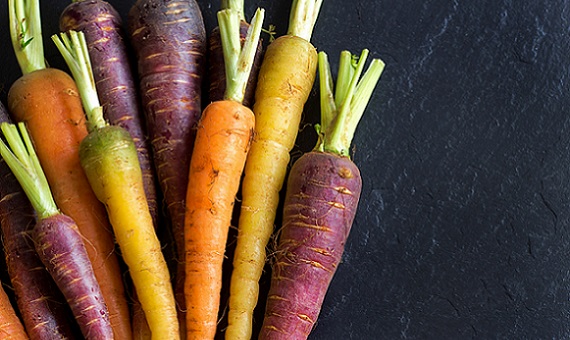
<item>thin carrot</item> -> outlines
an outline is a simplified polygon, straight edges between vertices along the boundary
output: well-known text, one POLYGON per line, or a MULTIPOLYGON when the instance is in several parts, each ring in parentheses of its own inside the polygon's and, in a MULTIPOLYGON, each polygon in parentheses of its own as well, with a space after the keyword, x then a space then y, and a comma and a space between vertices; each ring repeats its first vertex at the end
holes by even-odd
POLYGON ((29 339, 20 320, 17 315, 5 291, 0 282, 0 338, 7 340, 24 340, 29 339))
POLYGON ((8 93, 8 107, 13 119, 17 122, 26 122, 31 136, 37 146, 37 153, 52 189, 55 200, 62 212, 74 219, 85 240, 88 253, 102 290, 104 299, 110 311, 111 322, 116 330, 124 323, 130 324, 130 318, 121 271, 115 251, 115 244, 104 206, 99 202, 90 186, 79 161, 79 144, 87 134, 83 109, 76 85, 71 77, 64 72, 53 68, 46 68, 44 60, 40 18, 38 1, 9 0, 10 28, 13 46, 24 75, 13 84, 8 93))
POLYGON ((218 13, 224 52, 227 84, 224 100, 211 103, 205 109, 199 122, 190 167, 186 200, 185 234, 186 268, 185 291, 187 307, 186 319, 187 339, 213 339, 216 333, 216 329, 222 280, 222 266, 227 238, 235 200, 254 128, 254 116, 252 111, 242 104, 246 86, 259 38, 264 14, 263 9, 258 9, 252 21, 252 25, 242 49, 240 44, 239 29, 240 22, 238 12, 229 8, 218 13))
POLYGON ((322 0, 293 0, 288 34, 273 41, 267 48, 260 70, 255 96, 254 112, 256 117, 255 136, 246 162, 244 179, 242 185, 242 200, 230 287, 227 339, 251 339, 253 311, 258 301, 260 279, 266 259, 266 247, 272 233, 279 200, 279 193, 283 184, 290 159, 290 154, 295 142, 304 105, 312 89, 316 74, 317 62, 317 54, 315 48, 309 42, 322 0))
MULTIPOLYGON (((35 221, 34 210, 20 185, 3 159, 0 159, 0 222, 7 269, 14 292, 16 303, 26 330, 31 339, 71 338, 72 330, 70 320, 71 314, 65 303, 65 299, 39 258, 33 244, 30 240, 35 221)), ((7 112, 0 102, 0 123, 11 122, 7 112)))
POLYGON ((114 339, 113 332, 109 319, 109 313, 102 296, 100 286, 96 279, 81 235, 75 222, 72 218, 62 213, 58 208, 54 200, 47 180, 38 159, 24 123, 20 122, 17 127, 13 124, 4 123, 0 126, 9 146, 0 140, 0 153, 18 180, 34 208, 37 218, 31 237, 39 257, 65 297, 81 330, 81 332, 86 339, 114 339))
POLYGON ((174 297, 168 270, 154 226, 145 193, 142 173, 134 141, 127 130, 121 127, 107 124, 103 117, 103 109, 99 102, 84 34, 69 30, 69 36, 62 32, 60 40, 56 34, 52 38, 66 61, 78 85, 87 117, 88 135, 80 144, 80 158, 81 164, 98 199, 105 204, 119 246, 136 290, 139 301, 147 319, 153 339, 179 339, 179 330, 174 297))

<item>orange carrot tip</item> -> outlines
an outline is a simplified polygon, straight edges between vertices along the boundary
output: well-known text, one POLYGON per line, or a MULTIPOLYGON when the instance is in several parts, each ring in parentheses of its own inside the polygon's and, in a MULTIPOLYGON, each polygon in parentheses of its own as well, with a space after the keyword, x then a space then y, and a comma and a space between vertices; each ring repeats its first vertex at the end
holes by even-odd
POLYGON ((103 118, 103 113, 98 98, 84 35, 82 32, 69 31, 68 35, 64 34, 52 37, 67 63, 78 85, 87 117, 89 133, 81 143, 79 154, 81 164, 98 199, 105 204, 114 233, 132 278, 135 289, 150 328, 153 339, 179 339, 179 325, 177 319, 174 297, 167 265, 155 229, 144 190, 142 173, 135 145, 129 133, 121 127, 108 125, 103 118))
POLYGON ((39 257, 63 294, 69 304, 83 335, 88 338, 107 339, 113 339, 113 333, 109 319, 109 313, 98 284, 81 235, 75 222, 68 216, 61 213, 55 203, 48 183, 38 159, 24 123, 14 124, 2 123, 1 128, 9 146, 0 140, 0 153, 20 183, 36 212, 37 216, 37 222, 31 234, 39 257))

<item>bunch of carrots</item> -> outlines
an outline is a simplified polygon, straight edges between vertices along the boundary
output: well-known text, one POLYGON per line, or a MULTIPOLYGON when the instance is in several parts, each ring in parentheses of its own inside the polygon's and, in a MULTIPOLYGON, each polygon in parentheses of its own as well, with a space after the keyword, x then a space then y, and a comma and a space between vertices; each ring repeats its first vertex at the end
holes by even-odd
POLYGON ((251 339, 254 335, 254 311, 260 298, 259 282, 268 259, 267 250, 275 254, 265 316, 259 335, 260 339, 306 339, 314 326, 330 282, 339 263, 356 212, 362 184, 358 167, 350 159, 351 140, 385 66, 376 58, 364 73, 368 49, 357 55, 342 51, 335 86, 327 55, 309 43, 323 0, 292 0, 287 35, 263 40, 264 10, 259 8, 248 23, 244 11, 244 0, 222 0, 217 17, 219 25, 208 35, 196 0, 137 0, 129 13, 126 30, 111 3, 100 0, 73 0, 60 16, 60 32, 51 36, 70 72, 48 67, 44 55, 39 0, 9 0, 9 29, 22 76, 9 88, 7 108, 0 104, 0 219, 7 269, 15 303, 0 289, 0 334, 15 339, 211 339, 224 335, 226 339, 251 339), (322 121, 316 125, 317 146, 291 166, 291 152, 295 144, 305 104, 313 89, 318 72, 322 121), (225 265, 230 243, 236 243, 230 272, 225 265), (222 295, 225 275, 230 281, 226 312, 222 295), (280 199, 284 197, 282 221, 275 220, 280 199), (237 235, 232 237, 230 226, 237 215, 237 235), (227 311, 227 328, 221 329, 219 322, 227 311), (274 249, 269 249, 272 236, 277 241, 274 249))

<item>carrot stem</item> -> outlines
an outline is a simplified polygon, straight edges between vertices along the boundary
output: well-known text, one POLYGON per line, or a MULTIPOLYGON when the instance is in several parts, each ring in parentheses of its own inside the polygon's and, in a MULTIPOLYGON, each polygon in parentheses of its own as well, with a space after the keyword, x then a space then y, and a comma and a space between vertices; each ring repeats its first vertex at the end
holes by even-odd
POLYGON ((221 36, 226 75, 226 92, 224 98, 230 100, 242 103, 244 98, 247 84, 257 49, 265 10, 258 8, 253 18, 244 43, 243 47, 241 46, 240 35, 240 21, 238 12, 232 9, 226 9, 218 12, 218 18, 221 36))
POLYGON ((52 39, 69 67, 80 92, 80 95, 87 118, 88 123, 87 126, 89 133, 95 129, 107 126, 106 122, 103 115, 103 109, 100 103, 97 92, 91 64, 89 56, 88 48, 84 33, 71 30, 66 33, 61 33, 60 36, 56 35, 52 35, 52 39))
POLYGON ((244 4, 244 0, 222 0, 221 3, 221 9, 225 10, 226 9, 231 9, 237 11, 239 18, 240 21, 245 21, 244 4))
MULTIPOLYGON (((333 96, 329 77, 320 77, 321 87, 322 122, 326 122, 326 127, 322 126, 319 130, 320 138, 314 150, 329 152, 348 157, 351 143, 357 126, 363 114, 375 87, 384 69, 385 63, 379 59, 373 59, 364 75, 360 79, 369 51, 365 48, 358 58, 347 51, 342 51, 339 66, 339 77, 337 81, 337 90, 333 96), (330 97, 334 98, 335 103, 330 102, 330 97)), ((330 74, 330 65, 325 52, 319 52, 319 73, 330 74)))
POLYGON ((8 146, 0 139, 0 153, 21 184, 22 188, 29 198, 30 202, 41 219, 57 214, 59 211, 49 188, 49 185, 40 164, 27 130, 23 122, 19 122, 17 128, 15 124, 2 123, 0 127, 8 143, 8 146))
POLYGON ((289 21, 288 35, 297 36, 306 40, 310 41, 315 23, 317 19, 320 8, 322 4, 323 0, 293 0, 292 9, 289 21))
POLYGON ((27 74, 36 70, 47 68, 44 58, 44 51, 42 37, 40 10, 39 0, 9 0, 8 4, 9 10, 10 32, 12 44, 19 64, 23 74, 27 74))

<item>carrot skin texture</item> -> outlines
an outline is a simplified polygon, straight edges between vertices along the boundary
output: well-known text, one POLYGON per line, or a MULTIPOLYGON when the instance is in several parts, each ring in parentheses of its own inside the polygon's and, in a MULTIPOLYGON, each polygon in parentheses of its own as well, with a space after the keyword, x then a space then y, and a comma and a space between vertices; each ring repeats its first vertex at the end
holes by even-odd
MULTIPOLYGON (((209 94, 209 102, 223 101, 226 88, 225 65, 221 40, 220 30, 217 26, 212 31, 208 40, 208 70, 209 94)), ((254 100, 255 90, 257 83, 257 79, 263 56, 263 48, 261 39, 260 39, 249 76, 242 104, 248 107, 252 107, 254 100)), ((247 23, 241 20, 240 25, 240 35, 242 46, 247 34, 247 30, 251 26, 247 23)))
MULTIPOLYGON (((158 209, 154 170, 150 152, 150 144, 146 136, 146 128, 138 94, 138 89, 135 83, 126 43, 124 39, 121 17, 110 3, 100 0, 83 0, 71 4, 65 8, 60 17, 60 29, 65 32, 70 30, 83 31, 87 42, 90 58, 93 68, 93 74, 105 118, 113 125, 121 126, 130 133, 136 145, 144 180, 145 190, 150 211, 156 226, 158 222, 158 209)), ((129 336, 126 332, 122 334, 129 336)))
POLYGON ((70 217, 62 214, 57 214, 38 221, 32 232, 32 236, 39 256, 65 297, 79 325, 83 335, 87 339, 114 339, 109 317, 109 313, 101 292, 99 284, 96 279, 82 237, 76 224, 70 217))
MULTIPOLYGON (((3 159, 0 156, 0 224, 2 229, 4 249, 9 277, 15 293, 17 306, 30 339, 73 339, 73 333, 68 321, 71 315, 65 305, 65 300, 55 283, 41 262, 31 241, 31 232, 35 224, 34 211, 20 185, 3 159)), ((12 122, 2 104, 0 104, 0 122, 12 122)))
POLYGON ((185 236, 186 244, 186 272, 185 291, 188 310, 186 314, 187 339, 214 339, 218 318, 222 280, 222 265, 235 199, 253 132, 254 116, 251 110, 234 101, 218 101, 207 106, 198 125, 197 136, 189 173, 189 182, 186 200, 187 207, 185 236))
POLYGON ((356 212, 362 185, 360 173, 357 167, 350 159, 329 153, 310 152, 298 159, 293 166, 289 176, 284 204, 283 222, 275 255, 276 259, 272 269, 271 287, 268 296, 264 320, 259 339, 306 339, 311 331, 318 317, 329 284, 339 264, 356 212))
POLYGON ((179 331, 174 296, 167 266, 151 218, 142 183, 142 175, 134 143, 126 130, 116 126, 107 126, 93 131, 82 141, 80 155, 82 165, 97 196, 106 206, 115 235, 136 290, 137 296, 145 313, 152 335, 152 339, 179 339, 179 331))
POLYGON ((105 208, 96 197, 79 162, 79 144, 87 134, 85 117, 77 88, 72 78, 65 72, 52 68, 48 68, 29 73, 18 79, 12 86, 8 94, 8 108, 16 122, 25 122, 31 137, 35 144, 37 154, 51 188, 56 203, 63 213, 71 217, 77 224, 81 233, 86 241, 85 245, 110 314, 111 319, 122 318, 129 313, 121 272, 115 249, 114 239, 105 208))
POLYGON ((233 271, 231 277, 228 321, 230 325, 237 325, 226 333, 228 338, 250 339, 251 335, 253 312, 258 300, 259 290, 259 280, 262 274, 266 259, 266 247, 273 232, 273 227, 279 201, 279 194, 286 176, 291 151, 294 145, 298 130, 304 105, 310 94, 316 76, 317 56, 315 48, 306 40, 293 36, 280 36, 267 47, 258 78, 253 111, 256 119, 255 134, 245 167, 245 175, 242 185, 242 202, 239 221, 238 239, 233 261, 233 271))
POLYGON ((16 313, 3 287, 0 287, 0 335, 2 339, 11 340, 25 340, 29 339, 20 320, 16 314, 16 313))
POLYGON ((176 252, 175 294, 178 307, 182 333, 184 333, 184 313, 186 309, 184 299, 184 224, 186 189, 188 185, 187 176, 196 133, 196 126, 201 113, 202 80, 205 72, 206 37, 204 23, 200 9, 195 0, 180 0, 176 1, 158 0, 138 0, 129 12, 128 23, 131 41, 137 56, 140 90, 153 152, 154 162, 159 182, 170 217, 176 252))

